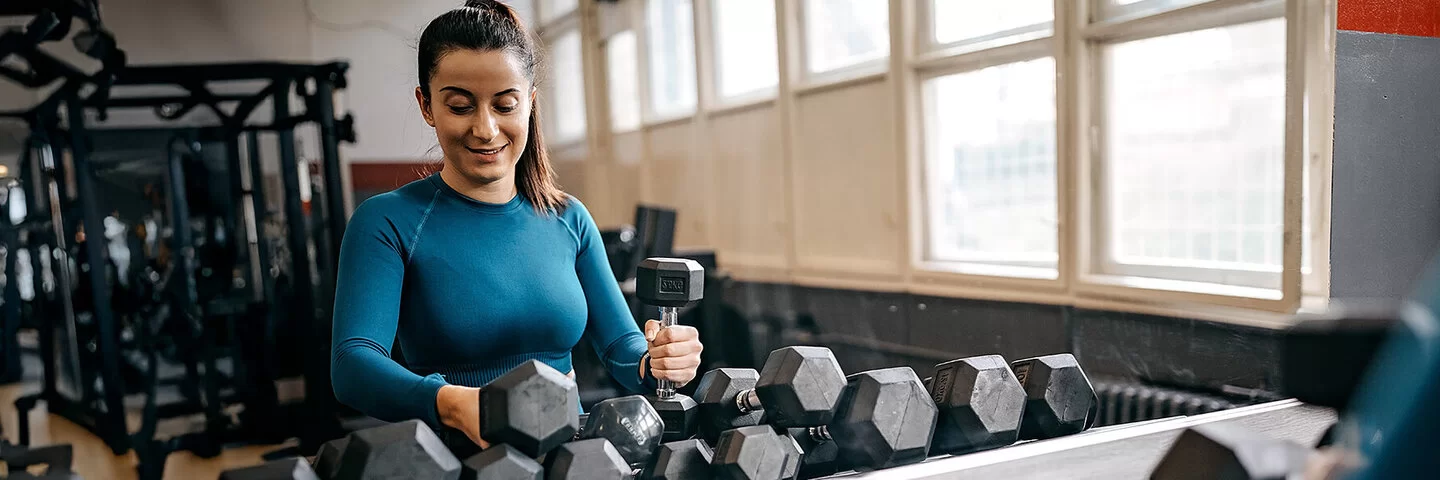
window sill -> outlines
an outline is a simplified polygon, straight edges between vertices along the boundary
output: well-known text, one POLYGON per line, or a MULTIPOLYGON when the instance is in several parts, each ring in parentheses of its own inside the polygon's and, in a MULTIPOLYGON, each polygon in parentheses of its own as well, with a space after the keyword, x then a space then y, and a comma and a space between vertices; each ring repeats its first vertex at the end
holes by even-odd
POLYGON ((888 74, 887 68, 889 64, 883 63, 863 64, 859 66, 825 73, 808 77, 804 82, 794 88, 795 95, 808 95, 863 84, 884 80, 888 74))

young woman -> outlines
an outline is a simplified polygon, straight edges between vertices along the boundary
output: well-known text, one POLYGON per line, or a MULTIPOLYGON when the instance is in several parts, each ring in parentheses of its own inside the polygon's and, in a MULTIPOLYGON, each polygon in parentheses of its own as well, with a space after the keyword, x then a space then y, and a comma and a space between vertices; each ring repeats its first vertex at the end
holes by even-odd
POLYGON ((453 443, 457 431, 482 448, 489 446, 479 435, 479 388, 523 362, 536 359, 572 376, 571 351, 582 338, 589 340, 616 381, 633 393, 653 393, 658 378, 684 385, 695 378, 702 348, 695 328, 680 325, 660 332, 656 320, 647 322, 642 336, 611 272, 596 224, 582 203, 558 189, 541 135, 536 85, 537 51, 530 34, 509 7, 494 0, 470 0, 464 6, 438 16, 423 31, 418 50, 419 87, 414 91, 421 115, 434 129, 444 157, 442 171, 361 203, 349 221, 340 252, 332 349, 332 382, 339 401, 383 421, 423 420, 453 443), (392 361, 389 349, 397 336, 409 368, 392 361))

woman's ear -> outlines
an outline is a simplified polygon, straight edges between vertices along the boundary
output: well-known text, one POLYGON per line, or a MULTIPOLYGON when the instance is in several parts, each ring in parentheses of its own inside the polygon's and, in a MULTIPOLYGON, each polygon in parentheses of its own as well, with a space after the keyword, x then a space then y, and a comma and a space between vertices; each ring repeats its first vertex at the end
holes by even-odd
POLYGON ((538 89, 532 86, 531 92, 530 93, 530 97, 532 109, 537 105, 536 103, 538 96, 538 89))
POLYGON ((416 99, 423 117, 427 124, 433 128, 435 124, 430 106, 426 99, 422 88, 417 86, 415 90, 416 99))

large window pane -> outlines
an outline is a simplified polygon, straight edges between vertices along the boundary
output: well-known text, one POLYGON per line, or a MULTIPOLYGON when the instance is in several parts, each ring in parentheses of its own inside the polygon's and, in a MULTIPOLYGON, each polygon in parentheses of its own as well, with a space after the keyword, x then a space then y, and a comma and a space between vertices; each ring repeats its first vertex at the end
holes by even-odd
POLYGON ((926 171, 928 260, 988 263, 1055 268, 1057 256, 1056 137, 1055 67, 1051 57, 935 78, 925 82, 927 156, 926 171))
POLYGON ((716 82, 720 98, 729 98, 775 88, 778 83, 777 28, 773 0, 725 0, 711 2, 715 34, 714 47, 716 54, 716 82))
POLYGON ((650 97, 652 111, 658 116, 683 115, 696 109, 697 93, 692 4, 691 0, 649 0, 646 13, 649 49, 650 97))
POLYGON ((933 0, 933 20, 934 42, 941 44, 1037 31, 1048 31, 1053 17, 1053 0, 933 0))
POLYGON ((563 16, 574 10, 578 7, 578 0, 541 0, 541 8, 540 10, 541 22, 548 22, 563 16))
POLYGON ((1104 48, 1106 155, 1109 188, 1111 253, 1116 263, 1172 268, 1161 276, 1272 288, 1270 277, 1227 275, 1217 281, 1215 271, 1279 272, 1282 245, 1285 67, 1285 20, 1277 19, 1116 44, 1104 48))
POLYGON ((551 82, 552 99, 549 104, 553 113, 549 116, 553 125, 554 142, 559 143, 577 140, 584 136, 586 125, 585 117, 586 111, 585 106, 580 46, 580 36, 577 30, 570 30, 557 37, 551 48, 551 74, 549 78, 551 82))
POLYGON ((634 32, 628 30, 617 34, 608 39, 605 45, 605 51, 607 66, 607 80, 611 113, 612 130, 617 132, 634 130, 640 126, 641 120, 638 80, 638 49, 634 32))
POLYGON ((817 74, 852 66, 883 58, 889 54, 889 8, 887 0, 806 0, 803 9, 804 26, 806 38, 805 52, 808 73, 817 74))

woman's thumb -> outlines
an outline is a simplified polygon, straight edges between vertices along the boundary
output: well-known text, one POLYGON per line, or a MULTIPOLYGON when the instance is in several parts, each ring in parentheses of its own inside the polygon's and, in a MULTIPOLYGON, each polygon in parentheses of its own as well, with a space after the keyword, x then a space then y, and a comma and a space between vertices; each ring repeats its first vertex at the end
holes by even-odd
POLYGON ((645 327, 645 337, 648 342, 653 342, 658 332, 659 328, 659 322, 652 320, 647 320, 645 327))

